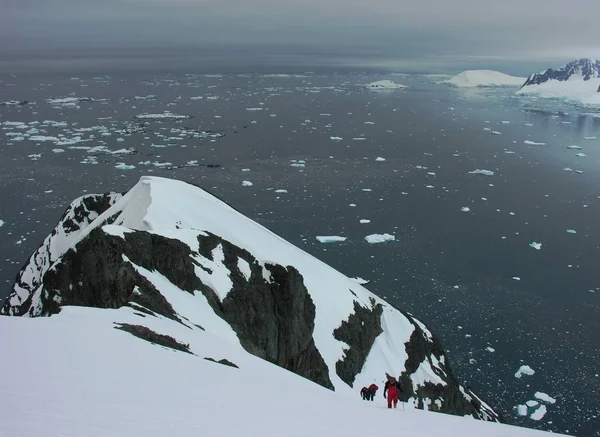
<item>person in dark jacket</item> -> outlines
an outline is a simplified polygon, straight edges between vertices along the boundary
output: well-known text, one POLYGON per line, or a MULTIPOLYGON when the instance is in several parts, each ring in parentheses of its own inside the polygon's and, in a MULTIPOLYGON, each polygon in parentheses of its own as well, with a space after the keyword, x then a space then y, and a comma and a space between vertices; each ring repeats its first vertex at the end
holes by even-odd
POLYGON ((387 393, 387 402, 388 408, 392 409, 392 403, 394 408, 397 408, 399 393, 402 391, 400 383, 397 381, 395 377, 388 375, 388 379, 385 384, 383 394, 385 399, 387 393))
POLYGON ((363 387, 360 392, 361 396, 363 400, 368 400, 370 395, 369 392, 369 388, 365 387, 363 387))

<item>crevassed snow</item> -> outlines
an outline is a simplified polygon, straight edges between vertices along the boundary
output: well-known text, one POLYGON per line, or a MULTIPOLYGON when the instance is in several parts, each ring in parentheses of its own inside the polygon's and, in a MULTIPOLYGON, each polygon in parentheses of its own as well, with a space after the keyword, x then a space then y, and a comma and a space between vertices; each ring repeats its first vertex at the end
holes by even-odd
POLYGON ((526 375, 530 376, 534 374, 535 372, 530 366, 526 365, 522 365, 515 374, 516 379, 517 378, 521 378, 523 376, 521 375, 526 375))
POLYGON ((440 82, 458 87, 495 87, 512 86, 516 87, 524 84, 527 78, 511 76, 497 71, 489 70, 467 70, 447 80, 440 82))
POLYGON ((376 81, 365 85, 365 88, 372 90, 385 90, 398 89, 409 88, 408 86, 400 84, 390 80, 379 80, 381 81, 376 81))

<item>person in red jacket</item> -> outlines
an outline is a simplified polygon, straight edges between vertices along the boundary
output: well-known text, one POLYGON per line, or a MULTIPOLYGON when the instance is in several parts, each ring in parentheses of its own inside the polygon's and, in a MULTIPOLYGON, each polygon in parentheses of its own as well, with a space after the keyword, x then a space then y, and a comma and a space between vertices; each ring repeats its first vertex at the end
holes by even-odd
POLYGON ((368 391, 367 400, 369 400, 373 401, 376 393, 379 387, 374 383, 368 387, 368 391))
POLYGON ((392 376, 388 376, 388 380, 385 384, 383 394, 385 399, 387 392, 387 400, 388 408, 392 409, 392 403, 394 408, 397 408, 399 392, 401 391, 401 387, 399 382, 392 376))

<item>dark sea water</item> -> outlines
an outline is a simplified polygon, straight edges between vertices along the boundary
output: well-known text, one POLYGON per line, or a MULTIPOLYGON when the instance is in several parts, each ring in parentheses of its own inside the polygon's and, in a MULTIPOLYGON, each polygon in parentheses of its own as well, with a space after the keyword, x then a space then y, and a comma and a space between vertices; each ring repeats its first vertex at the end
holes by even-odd
POLYGON ((20 107, 0 107, 0 252, 0 299, 7 295, 18 270, 53 227, 70 201, 85 193, 128 190, 145 174, 181 179, 199 184, 271 230, 349 276, 371 280, 365 287, 426 322, 445 344, 456 375, 502 413, 507 423, 583 436, 600 436, 600 271, 600 139, 583 139, 600 136, 600 115, 559 102, 523 100, 512 96, 512 89, 461 90, 434 83, 438 78, 398 75, 313 73, 285 76, 257 74, 189 75, 123 74, 116 76, 0 76, 0 101, 15 99, 36 102, 20 107), (518 416, 514 406, 533 400, 537 391, 556 398, 540 421, 518 416), (410 89, 381 92, 366 91, 359 85, 385 78, 409 85, 410 89), (89 97, 109 100, 77 103, 74 107, 52 106, 45 99, 66 96, 89 97), (194 116, 190 119, 135 120, 137 114, 168 112, 194 116), (82 142, 64 145, 51 141, 31 141, 31 135, 81 137, 82 142), (396 242, 368 245, 363 237, 375 233, 394 233, 396 242), (113 150, 135 148, 135 155, 118 155, 68 147, 97 147, 113 150), (315 236, 345 235, 345 243, 320 244, 315 236), (516 379, 515 374, 521 365, 529 365, 536 374, 516 379), (148 121, 141 132, 118 132, 148 121), (477 169, 493 171, 493 176, 468 173, 477 169), (136 167, 128 170, 115 169, 119 162, 136 167), (134 96, 156 95, 156 99, 134 100, 134 96), (529 246, 533 242, 542 244, 540 251, 529 246), (25 127, 5 122, 27 122, 25 127), (547 145, 527 145, 524 140, 547 145))

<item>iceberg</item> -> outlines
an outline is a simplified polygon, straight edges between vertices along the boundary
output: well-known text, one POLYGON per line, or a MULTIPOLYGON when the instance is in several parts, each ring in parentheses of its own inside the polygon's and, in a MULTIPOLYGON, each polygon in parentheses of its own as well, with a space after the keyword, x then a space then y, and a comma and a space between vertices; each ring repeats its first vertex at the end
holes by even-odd
POLYGON ((438 83, 451 85, 457 87, 499 87, 512 86, 516 87, 524 84, 527 78, 523 77, 517 77, 508 75, 497 71, 489 70, 467 70, 447 80, 438 83))
POLYGON ((385 234, 372 234, 365 237, 365 240, 370 244, 377 244, 386 242, 391 241, 395 241, 395 236, 387 233, 383 233, 385 234))
POLYGON ((348 237, 334 236, 317 236, 316 239, 321 243, 326 243, 324 244, 331 243, 344 242, 347 238, 348 237))

